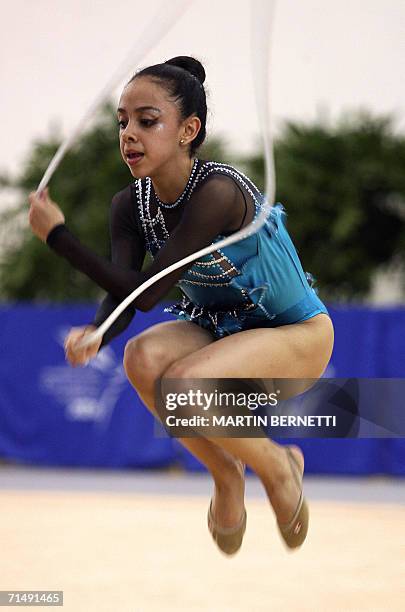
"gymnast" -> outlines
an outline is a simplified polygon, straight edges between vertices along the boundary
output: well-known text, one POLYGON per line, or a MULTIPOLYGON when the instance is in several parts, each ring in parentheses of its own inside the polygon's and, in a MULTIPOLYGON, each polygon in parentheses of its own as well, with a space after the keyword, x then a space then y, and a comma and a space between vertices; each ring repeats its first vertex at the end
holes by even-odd
MULTIPOLYGON (((329 314, 304 270, 286 227, 286 210, 280 202, 273 206, 262 228, 242 240, 173 271, 144 291, 120 316, 102 338, 83 348, 79 342, 100 326, 121 301, 137 287, 166 267, 254 222, 264 202, 264 197, 248 177, 230 165, 199 159, 195 153, 205 140, 207 111, 204 68, 198 60, 183 55, 138 71, 122 90, 117 112, 121 155, 134 180, 113 197, 110 211, 111 262, 97 255, 68 230, 62 211, 46 190, 30 194, 29 220, 33 232, 48 246, 107 292, 91 323, 71 330, 65 341, 66 358, 72 366, 85 365, 105 345, 128 327, 137 309, 144 312, 154 307, 175 284, 183 292, 181 301, 165 309, 177 319, 156 324, 128 341, 123 360, 126 376, 150 411, 156 415, 154 388, 156 379, 241 378, 269 378, 318 379, 327 367, 333 348, 333 327, 329 314), (142 271, 146 251, 151 254, 153 262, 142 271)), ((247 519, 244 498, 244 473, 246 464, 258 475, 265 489, 283 541, 289 549, 300 547, 307 536, 309 513, 303 491, 304 455, 298 446, 279 444, 267 438, 197 437, 178 440, 209 469, 215 485, 208 511, 208 528, 221 551, 229 556, 240 550, 247 519)))

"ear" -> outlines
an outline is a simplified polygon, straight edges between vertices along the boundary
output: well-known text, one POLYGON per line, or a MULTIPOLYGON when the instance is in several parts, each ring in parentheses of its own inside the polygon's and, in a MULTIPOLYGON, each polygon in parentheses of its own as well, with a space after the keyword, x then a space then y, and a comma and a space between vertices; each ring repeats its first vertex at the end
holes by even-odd
POLYGON ((201 121, 197 116, 193 115, 188 118, 183 122, 182 126, 181 135, 181 140, 184 147, 189 144, 195 139, 199 132, 201 128, 201 121))

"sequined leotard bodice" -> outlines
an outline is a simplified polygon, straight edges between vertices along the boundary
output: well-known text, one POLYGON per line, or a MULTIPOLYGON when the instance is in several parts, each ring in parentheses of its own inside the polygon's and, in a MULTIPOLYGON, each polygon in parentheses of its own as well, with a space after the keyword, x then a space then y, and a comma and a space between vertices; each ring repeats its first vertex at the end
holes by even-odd
MULTIPOLYGON (((57 226, 49 235, 47 241, 50 246, 106 289, 109 293, 97 311, 94 323, 100 325, 123 297, 156 272, 211 243, 215 244, 225 236, 250 223, 258 215, 263 202, 263 196, 254 184, 242 173, 230 165, 196 159, 187 186, 175 206, 161 202, 155 193, 151 178, 139 179, 117 195, 113 201, 111 218, 112 263, 108 264, 85 248, 67 229, 65 225, 57 226), (140 271, 146 250, 150 253, 154 261, 145 273, 140 271)), ((243 240, 205 256, 162 279, 148 290, 120 317, 103 339, 104 345, 128 325, 137 307, 146 310, 162 298, 169 288, 175 284, 182 290, 182 301, 164 309, 181 319, 191 321, 211 331, 215 339, 246 329, 257 327, 273 327, 304 320, 327 310, 314 289, 311 275, 305 273, 285 225, 286 212, 282 204, 275 204, 261 229, 243 240)))

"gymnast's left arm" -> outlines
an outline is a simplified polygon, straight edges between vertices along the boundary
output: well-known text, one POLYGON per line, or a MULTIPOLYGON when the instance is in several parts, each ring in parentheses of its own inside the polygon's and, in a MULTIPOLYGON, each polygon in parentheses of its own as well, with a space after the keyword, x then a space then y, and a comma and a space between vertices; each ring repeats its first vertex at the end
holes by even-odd
MULTIPOLYGON (((67 260, 73 267, 82 272, 113 297, 120 301, 126 297, 132 290, 143 282, 143 275, 141 271, 131 269, 102 257, 95 253, 80 241, 68 228, 65 223, 65 219, 62 212, 56 203, 51 200, 46 189, 42 194, 33 193, 29 194, 30 207, 29 219, 32 230, 36 235, 59 255, 67 260)), ((118 242, 123 243, 119 236, 118 242)))
MULTIPOLYGON (((99 256, 84 245, 69 231, 64 223, 55 224, 52 230, 52 248, 72 265, 86 275, 118 300, 122 300, 144 282, 165 268, 212 243, 213 239, 223 232, 228 231, 239 225, 244 213, 244 205, 239 202, 239 191, 232 179, 222 176, 212 176, 201 184, 192 197, 186 204, 180 221, 155 257, 154 261, 146 270, 140 271, 128 270, 99 256)), ((143 292, 132 304, 141 311, 148 311, 162 299, 170 289, 193 264, 189 263, 164 277, 143 292)), ((30 199, 31 205, 36 205, 35 194, 31 194, 30 199)), ((42 238, 46 240, 46 231, 43 231, 42 238)))

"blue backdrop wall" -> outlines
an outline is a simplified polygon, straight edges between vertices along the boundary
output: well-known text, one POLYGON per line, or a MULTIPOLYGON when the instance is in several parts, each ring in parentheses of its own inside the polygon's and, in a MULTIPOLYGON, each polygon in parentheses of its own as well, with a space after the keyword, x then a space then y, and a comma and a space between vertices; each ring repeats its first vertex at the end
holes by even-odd
MULTIPOLYGON (((125 345, 129 338, 157 322, 174 319, 160 305, 148 313, 137 313, 129 329, 105 348, 85 367, 72 368, 64 359, 63 341, 71 326, 80 326, 91 320, 95 310, 94 305, 36 306, 28 304, 0 305, 0 457, 17 462, 40 465, 132 468, 161 467, 179 463, 189 470, 201 469, 201 465, 176 441, 166 436, 148 412, 125 377, 122 361, 125 345)), ((405 345, 403 338, 405 327, 405 308, 378 309, 349 307, 329 308, 335 327, 335 347, 326 375, 330 377, 366 377, 381 378, 405 376, 405 345)), ((405 439, 308 439, 297 441, 306 453, 306 473, 370 474, 381 473, 405 476, 405 439)))

